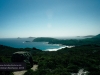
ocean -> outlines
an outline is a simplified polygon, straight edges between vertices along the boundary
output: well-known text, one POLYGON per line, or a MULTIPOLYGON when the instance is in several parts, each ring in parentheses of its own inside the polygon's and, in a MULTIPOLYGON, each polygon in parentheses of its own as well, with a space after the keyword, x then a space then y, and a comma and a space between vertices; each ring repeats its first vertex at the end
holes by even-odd
POLYGON ((49 44, 46 42, 24 42, 27 41, 31 41, 34 39, 32 38, 3 38, 1 39, 0 37, 0 45, 11 46, 9 47, 20 48, 33 48, 34 47, 41 50, 46 51, 55 51, 62 48, 65 48, 65 46, 63 46, 56 44, 49 44))
MULTIPOLYGON (((34 47, 41 50, 46 51, 56 51, 63 48, 68 47, 68 48, 75 47, 73 46, 68 46, 56 44, 49 44, 46 42, 32 42, 34 39, 35 38, 0 38, 0 45, 11 46, 9 47, 20 48, 33 48, 34 47), (27 41, 28 41, 28 42, 24 42, 27 41), (30 41, 30 42, 29 42, 29 41, 30 41)), ((56 39, 84 39, 88 37, 61 37, 57 38, 56 36, 56 39)), ((91 38, 91 37, 90 36, 90 38, 91 38)))

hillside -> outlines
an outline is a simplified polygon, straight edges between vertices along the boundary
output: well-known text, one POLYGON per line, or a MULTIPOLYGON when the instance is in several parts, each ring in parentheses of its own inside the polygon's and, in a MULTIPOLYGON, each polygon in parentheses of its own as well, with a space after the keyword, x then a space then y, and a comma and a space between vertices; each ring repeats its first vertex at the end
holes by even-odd
POLYGON ((100 34, 97 35, 92 38, 99 39, 100 39, 100 34))
POLYGON ((48 38, 50 37, 46 38, 47 37, 36 38, 32 41, 35 42, 49 42, 49 44, 58 44, 69 45, 73 45, 77 46, 82 45, 95 44, 100 45, 100 34, 97 35, 91 38, 82 39, 78 40, 77 39, 63 40, 52 38, 48 38))
MULTIPOLYGON (((64 48, 57 51, 44 51, 34 48, 14 48, 6 46, 0 45, 0 62, 5 62, 3 63, 10 62, 11 62, 11 57, 14 52, 19 51, 27 51, 31 53, 34 61, 34 63, 38 65, 38 70, 36 71, 29 70, 24 74, 27 75, 27 74, 30 75, 31 72, 31 75, 35 74, 33 75, 71 75, 71 73, 78 73, 79 70, 84 69, 84 70, 89 72, 89 74, 87 75, 99 75, 100 73, 100 62, 99 64, 100 60, 100 33, 99 35, 92 37, 94 38, 89 38, 81 40, 60 40, 53 38, 36 38, 36 39, 32 41, 35 42, 33 41, 38 42, 45 42, 62 44, 69 45, 76 45, 75 47, 71 48, 64 48)), ((1 75, 13 75, 12 72, 1 71, 0 74, 1 75)))
MULTIPOLYGON (((1 45, 0 48, 0 58, 1 62, 11 62, 11 56, 13 52, 20 50, 32 52, 31 53, 36 64, 37 63, 38 65, 38 70, 36 71, 28 70, 27 74, 30 75, 34 75, 32 74, 37 75, 71 75, 71 73, 76 73, 81 69, 83 69, 89 72, 89 74, 87 75, 99 75, 100 69, 100 46, 96 45, 86 45, 78 46, 68 49, 70 48, 66 48, 56 51, 42 51, 35 48, 23 48, 21 49, 17 48, 13 48, 1 45), (10 54, 6 56, 5 54, 10 54)), ((4 75, 5 74, 1 70, 0 75, 4 75)), ((8 73, 5 75, 11 75, 9 74, 13 72, 4 72, 6 73, 8 73)), ((26 75, 26 73, 24 74, 26 75)))

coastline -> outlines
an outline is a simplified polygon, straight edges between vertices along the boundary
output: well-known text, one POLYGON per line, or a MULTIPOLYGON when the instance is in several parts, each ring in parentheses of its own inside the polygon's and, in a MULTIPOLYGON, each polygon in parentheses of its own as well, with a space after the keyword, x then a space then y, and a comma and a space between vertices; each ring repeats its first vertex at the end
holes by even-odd
POLYGON ((2 40, 1 38, 0 43, 2 45, 13 47, 16 48, 33 48, 34 47, 43 51, 56 51, 63 48, 67 48, 65 47, 70 48, 74 46, 68 46, 61 44, 55 44, 47 42, 34 42, 28 39, 23 38, 25 39, 19 39, 21 40, 17 39, 13 38, 14 39, 4 39, 2 40), (26 41, 27 40, 29 41, 26 41), (52 46, 53 46, 53 47, 52 48, 52 46))
MULTIPOLYGON (((48 42, 41 42, 44 44, 49 45, 53 45, 61 47, 59 48, 52 48, 44 50, 41 51, 55 51, 68 47, 66 48, 71 48, 76 46, 68 46, 61 44, 52 44, 48 42)), ((25 43, 24 41, 23 43, 25 43)), ((27 43, 27 42, 26 41, 26 43, 27 43)))
POLYGON ((74 46, 65 46, 58 48, 54 49, 56 48, 44 50, 45 51, 57 51, 61 49, 66 48, 66 47, 69 48, 76 47, 74 46))

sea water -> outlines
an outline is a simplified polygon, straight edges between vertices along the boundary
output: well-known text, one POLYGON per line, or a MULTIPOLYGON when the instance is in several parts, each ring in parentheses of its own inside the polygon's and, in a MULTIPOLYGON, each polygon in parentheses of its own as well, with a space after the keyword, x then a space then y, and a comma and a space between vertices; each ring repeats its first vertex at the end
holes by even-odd
POLYGON ((38 49, 42 50, 55 51, 62 48, 65 48, 65 46, 63 46, 56 44, 49 44, 46 42, 31 42, 34 40, 31 38, 2 38, 4 39, 0 39, 0 45, 11 46, 9 47, 20 48, 33 48, 34 47, 38 49), (25 42, 25 41, 29 41, 30 42, 25 42))

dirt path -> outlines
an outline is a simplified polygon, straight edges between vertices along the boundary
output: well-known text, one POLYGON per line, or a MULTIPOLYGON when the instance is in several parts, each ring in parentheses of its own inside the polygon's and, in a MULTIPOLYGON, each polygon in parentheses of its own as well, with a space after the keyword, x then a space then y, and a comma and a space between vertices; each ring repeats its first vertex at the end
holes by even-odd
POLYGON ((36 71, 38 69, 38 65, 34 65, 31 69, 34 71, 36 71))
POLYGON ((23 70, 25 71, 18 71, 12 73, 15 75, 22 75, 28 70, 23 70))
MULTIPOLYGON (((18 71, 12 73, 15 75, 22 75, 26 72, 28 71, 26 70, 22 70, 24 71, 18 71)), ((34 71, 36 71, 38 69, 38 65, 34 65, 31 69, 34 71)))

